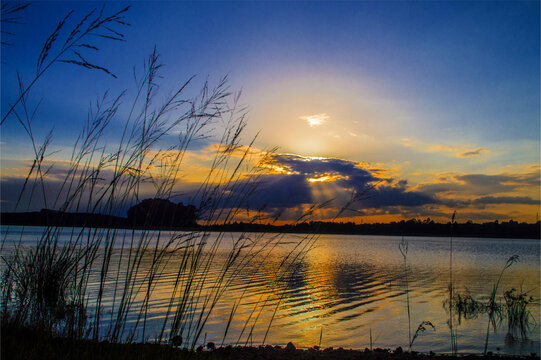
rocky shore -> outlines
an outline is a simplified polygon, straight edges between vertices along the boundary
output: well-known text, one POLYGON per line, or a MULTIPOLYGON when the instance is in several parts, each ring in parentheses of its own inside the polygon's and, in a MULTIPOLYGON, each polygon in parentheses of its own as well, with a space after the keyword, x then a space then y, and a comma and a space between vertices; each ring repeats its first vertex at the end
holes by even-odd
POLYGON ((352 359, 369 360, 490 360, 539 360, 538 354, 531 354, 527 356, 511 356, 494 354, 490 353, 486 356, 478 355, 467 355, 453 356, 441 354, 408 352, 399 347, 395 349, 383 349, 379 348, 359 350, 338 348, 331 347, 323 349, 316 346, 308 349, 298 349, 291 342, 285 346, 232 346, 216 347, 214 343, 208 343, 205 347, 201 346, 194 351, 163 344, 140 343, 124 344, 83 340, 73 340, 47 336, 42 333, 27 329, 13 329, 2 328, 1 337, 1 359, 69 359, 84 360, 89 359, 142 360, 146 359, 191 360, 237 359, 242 360, 254 359, 261 360, 292 360, 327 359, 348 360, 352 359))

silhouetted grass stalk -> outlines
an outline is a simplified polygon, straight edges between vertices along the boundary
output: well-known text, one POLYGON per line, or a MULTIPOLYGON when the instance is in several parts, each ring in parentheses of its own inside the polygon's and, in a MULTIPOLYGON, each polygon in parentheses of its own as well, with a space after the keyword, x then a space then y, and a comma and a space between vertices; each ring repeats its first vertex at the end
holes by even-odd
POLYGON ((450 232, 449 243, 449 318, 448 322, 450 330, 451 338, 451 351, 453 355, 456 355, 458 351, 457 340, 457 331, 454 325, 453 312, 454 285, 453 278, 453 227, 455 223, 456 211, 454 211, 451 220, 450 232))
POLYGON ((407 307, 408 323, 408 340, 409 348, 411 351, 411 346, 413 342, 411 335, 411 316, 410 307, 409 290, 408 271, 407 262, 408 244, 407 240, 403 237, 399 245, 399 249, 403 257, 404 261, 404 267, 405 279, 407 307))
MULTIPOLYGON (((84 227, 68 230, 68 240, 60 240, 67 232, 62 227, 47 226, 36 246, 28 249, 16 243, 10 256, 2 256, 6 269, 3 273, 2 314, 4 321, 20 326, 38 326, 62 332, 71 337, 114 341, 146 341, 148 314, 153 295, 170 263, 178 264, 166 311, 157 341, 168 338, 194 349, 215 306, 249 264, 260 262, 281 242, 281 235, 255 239, 242 234, 234 243, 216 277, 210 278, 209 274, 216 261, 224 234, 217 234, 213 240, 208 232, 177 233, 169 237, 158 231, 84 227), (104 310, 104 300, 111 292, 113 298, 104 310), (60 309, 70 309, 71 313, 57 314, 60 309)), ((193 140, 205 135, 206 129, 220 118, 226 126, 209 174, 194 198, 199 199, 203 220, 210 224, 234 219, 247 205, 247 200, 259 185, 258 168, 246 163, 252 146, 241 147, 241 135, 245 126, 244 109, 237 108, 237 96, 230 108, 227 101, 231 97, 225 78, 213 90, 205 83, 199 97, 194 99, 180 98, 191 79, 184 83, 158 108, 152 104, 157 92, 156 80, 161 66, 155 50, 146 62, 144 75, 137 83, 138 89, 127 118, 117 150, 107 154, 104 137, 110 123, 117 116, 124 94, 110 100, 106 96, 91 109, 86 125, 73 146, 71 157, 52 206, 66 212, 83 212, 115 215, 124 208, 139 201, 143 187, 150 183, 155 187, 154 198, 168 198, 172 196, 185 152, 193 140), (161 138, 182 126, 184 130, 177 146, 157 151, 161 138), (235 162, 233 154, 240 149, 243 155, 235 162), (251 181, 244 181, 247 170, 251 181), (242 196, 231 196, 237 189, 242 196)), ((25 114, 19 118, 35 149, 35 160, 27 176, 19 200, 29 193, 30 201, 39 190, 47 207, 47 170, 42 170, 51 136, 38 148, 32 130, 32 118, 37 111, 26 111, 28 90, 20 82, 21 104, 25 114)), ((298 243, 276 267, 277 279, 287 278, 292 273, 295 263, 312 247, 315 237, 307 236, 298 243)), ((247 341, 253 342, 253 332, 263 310, 263 305, 250 328, 247 341)), ((20 241, 25 235, 24 226, 20 233, 20 241)), ((271 303, 271 297, 263 300, 263 304, 271 303)), ((232 310, 230 322, 239 303, 232 310)), ((2 241, 3 249, 7 236, 2 241)))

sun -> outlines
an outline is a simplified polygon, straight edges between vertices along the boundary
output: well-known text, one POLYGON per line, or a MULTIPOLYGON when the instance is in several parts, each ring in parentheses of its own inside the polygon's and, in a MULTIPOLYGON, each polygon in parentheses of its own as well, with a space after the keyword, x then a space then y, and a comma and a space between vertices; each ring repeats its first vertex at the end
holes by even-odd
POLYGON ((301 116, 300 119, 307 121, 310 126, 311 127, 320 126, 330 118, 328 114, 324 113, 320 113, 322 114, 315 114, 311 115, 301 116))

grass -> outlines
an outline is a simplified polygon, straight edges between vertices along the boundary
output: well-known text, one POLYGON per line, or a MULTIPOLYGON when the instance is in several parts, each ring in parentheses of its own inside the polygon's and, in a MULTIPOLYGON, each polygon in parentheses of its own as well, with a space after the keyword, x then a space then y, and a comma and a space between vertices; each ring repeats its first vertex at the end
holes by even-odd
POLYGON ((514 339, 519 338, 523 341, 526 341, 528 332, 535 323, 535 319, 527 307, 535 300, 528 292, 524 292, 521 287, 520 291, 513 288, 504 292, 505 305, 508 327, 507 332, 514 339))
POLYGON ((509 268, 514 263, 519 261, 519 256, 515 255, 509 258, 506 263, 502 269, 496 284, 494 284, 489 300, 487 307, 488 307, 488 321, 483 354, 487 354, 488 343, 490 331, 490 325, 492 324, 495 329, 496 327, 496 315, 499 308, 496 302, 496 298, 499 286, 505 270, 509 268))
MULTIPOLYGON (((507 318, 508 327, 507 334, 512 339, 519 338, 523 341, 527 339, 527 333, 536 321, 527 307, 535 300, 528 293, 521 290, 511 289, 504 292, 505 306, 500 305, 497 300, 497 295, 504 272, 515 263, 519 261, 519 257, 515 254, 509 258, 501 271, 497 281, 493 286, 489 299, 486 304, 476 300, 467 292, 463 294, 456 292, 453 277, 453 226, 455 222, 456 212, 454 212, 451 219, 451 227, 449 241, 449 298, 443 303, 449 312, 448 324, 450 329, 451 339, 451 351, 453 355, 457 355, 458 351, 457 337, 458 337, 457 327, 454 322, 454 316, 458 317, 458 325, 462 319, 473 319, 482 314, 487 314, 488 321, 483 354, 487 356, 488 343, 491 325, 495 330, 502 319, 507 318)), ((410 306, 408 272, 407 258, 409 243, 402 237, 399 248, 404 261, 404 268, 406 292, 406 303, 408 319, 408 341, 410 352, 416 338, 428 329, 436 330, 434 326, 430 321, 422 321, 412 338, 411 331, 411 310, 410 306)))
POLYGON ((498 291, 505 271, 515 263, 519 261, 519 257, 516 254, 508 259, 502 269, 496 282, 493 286, 487 302, 484 302, 474 299, 468 291, 462 294, 453 290, 452 299, 445 302, 445 306, 449 309, 450 314, 455 314, 458 318, 458 325, 463 319, 467 320, 476 318, 482 315, 487 315, 488 321, 484 344, 483 355, 488 354, 488 344, 491 326, 496 331, 497 327, 506 318, 508 326, 507 331, 507 336, 513 339, 518 337, 524 342, 527 338, 527 333, 531 328, 535 321, 527 307, 535 301, 532 296, 528 295, 528 292, 518 291, 514 288, 504 291, 503 295, 503 299, 498 300, 498 291), (505 301, 504 305, 501 304, 501 300, 505 301))
MULTIPOLYGON (((399 245, 399 249, 403 257, 404 261, 404 268, 406 291, 406 299, 408 322, 408 343, 409 351, 411 351, 414 343, 418 336, 423 333, 429 328, 435 331, 434 325, 429 321, 423 320, 418 326, 412 338, 411 329, 411 313, 409 291, 409 281, 408 274, 409 272, 407 262, 407 257, 409 245, 408 241, 403 237, 399 245)), ((372 343, 370 347, 372 350, 372 343)))
MULTIPOLYGON (((535 301, 533 297, 527 292, 513 288, 504 291, 502 296, 498 297, 497 292, 499 285, 499 280, 494 286, 487 303, 474 299, 468 291, 461 293, 455 292, 452 304, 454 313, 458 318, 459 325, 463 319, 468 320, 477 318, 481 315, 487 315, 489 322, 485 339, 485 350, 488 354, 488 338, 491 326, 494 330, 505 321, 507 324, 507 333, 506 338, 512 341, 519 341, 524 342, 528 340, 527 334, 536 324, 535 320, 529 308, 535 301)), ((512 257, 507 262, 500 274, 500 281, 502 273, 513 263, 518 261, 516 257, 512 257)), ((444 305, 449 306, 449 302, 444 305)))
MULTIPOLYGON (((486 304, 474 299, 466 289, 466 292, 462 294, 456 291, 453 294, 453 302, 452 300, 453 311, 457 319, 459 326, 462 322, 462 319, 466 320, 475 319, 480 315, 488 312, 486 304)), ((445 306, 449 306, 448 301, 445 306)))
POLYGON ((404 271, 405 275, 406 293, 407 308, 408 322, 408 340, 409 348, 411 351, 411 347, 413 343, 411 333, 411 313, 410 309, 409 286, 408 276, 407 257, 409 243, 402 236, 402 240, 399 244, 399 249, 403 257, 404 261, 404 271))
POLYGON ((449 318, 448 323, 450 331, 451 349, 452 354, 455 355, 458 353, 457 330, 454 324, 453 311, 453 296, 454 292, 453 269, 453 227, 455 223, 456 211, 454 211, 452 215, 451 222, 449 241, 449 318))
MULTIPOLYGON (((259 167, 250 164, 252 142, 243 147, 242 138, 246 110, 238 105, 239 97, 231 92, 224 77, 214 88, 205 81, 197 97, 185 97, 185 93, 192 84, 193 77, 182 83, 161 102, 157 103, 161 64, 156 49, 145 62, 143 73, 136 76, 135 94, 123 112, 126 93, 113 97, 106 95, 91 107, 86 124, 72 147, 71 159, 66 164, 56 163, 48 156, 53 137, 52 131, 39 146, 33 130, 33 123, 39 112, 30 105, 29 97, 31 88, 51 66, 60 61, 113 74, 107 69, 89 62, 76 49, 94 49, 95 45, 85 42, 90 35, 100 34, 109 40, 123 41, 123 36, 110 25, 126 26, 124 15, 128 8, 109 14, 102 8, 89 13, 69 28, 72 12, 63 18, 45 42, 37 61, 37 73, 28 86, 19 81, 20 94, 1 121, 15 118, 29 138, 35 157, 27 175, 16 208, 31 208, 33 199, 40 197, 45 207, 66 211, 114 215, 145 197, 168 199, 174 197, 178 176, 183 170, 183 158, 193 141, 205 138, 221 123, 223 130, 212 165, 205 180, 191 199, 198 202, 201 220, 208 224, 227 222, 246 210, 248 200, 259 186, 259 167), (114 148, 110 147, 110 123, 120 121, 124 124, 114 148), (51 191, 53 164, 63 177, 55 183, 57 192, 51 191), (177 144, 162 147, 172 134, 180 134, 177 144), (78 59, 64 58, 67 54, 75 55, 78 59)), ((209 272, 216 262, 226 235, 195 231, 170 234, 159 232, 82 227, 70 229, 51 226, 45 228, 35 246, 24 247, 25 227, 20 230, 18 243, 7 241, 8 228, 1 242, 3 267, 2 276, 2 326, 27 327, 75 339, 117 342, 147 341, 150 337, 159 342, 183 339, 183 345, 194 350, 200 340, 209 317, 246 266, 262 261, 282 240, 282 235, 265 236, 242 234, 234 240, 217 275, 210 278, 209 272), (160 332, 152 335, 147 327, 150 308, 155 291, 163 281, 164 269, 176 267, 160 332)), ((316 239, 307 235, 277 266, 275 271, 277 279, 289 277, 295 261, 303 257, 316 239)), ((250 342, 259 317, 254 308, 254 320, 245 326, 250 342)), ((235 313, 236 307, 231 310, 230 323, 235 313)), ((253 219, 261 219, 261 214, 255 213, 253 219)), ((269 297, 263 303, 273 303, 269 297)))

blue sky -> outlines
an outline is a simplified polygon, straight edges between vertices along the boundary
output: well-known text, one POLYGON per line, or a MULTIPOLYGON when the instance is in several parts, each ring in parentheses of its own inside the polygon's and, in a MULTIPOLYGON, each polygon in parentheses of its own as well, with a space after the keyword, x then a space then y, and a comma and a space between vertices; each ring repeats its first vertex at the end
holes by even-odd
MULTIPOLYGON (((165 93, 192 75, 197 75, 194 90, 208 77, 212 84, 225 74, 229 75, 231 90, 243 90, 242 102, 249 107, 249 120, 245 135, 247 139, 261 131, 256 146, 262 149, 278 146, 281 153, 346 160, 356 164, 363 162, 388 169, 396 183, 406 179, 411 193, 445 178, 452 183, 466 185, 459 177, 470 174, 523 177, 539 168, 540 106, 540 2, 392 2, 141 2, 114 2, 106 4, 106 9, 114 11, 128 4, 132 6, 126 16, 131 27, 124 29, 126 42, 96 40, 100 51, 90 56, 97 64, 106 65, 118 78, 64 64, 56 64, 33 89, 30 101, 35 104, 42 99, 34 125, 35 134, 42 137, 54 126, 56 147, 68 147, 85 119, 89 103, 109 90, 112 95, 133 87, 133 67, 140 69, 145 58, 156 45, 164 65, 160 86, 165 93), (305 118, 322 114, 323 123, 308 127, 305 118)), ((31 79, 41 46, 64 13, 74 8, 73 23, 101 2, 34 2, 22 14, 25 24, 8 26, 15 36, 5 38, 15 45, 2 47, 2 115, 16 96, 16 70, 26 79, 31 79)), ((7 178, 14 164, 30 157, 24 134, 13 118, 2 126, 3 178, 7 178)), ((539 199, 539 185, 493 194, 529 198, 520 210, 510 205, 495 215, 502 217, 520 216, 531 221, 540 208, 531 202, 539 199)), ((446 197, 481 198, 471 187, 461 193, 444 192, 446 197)), ((474 214, 482 209, 469 207, 463 211, 474 214)), ((418 207, 418 216, 431 211, 418 207)), ((115 142, 114 131, 108 141, 115 142)))

